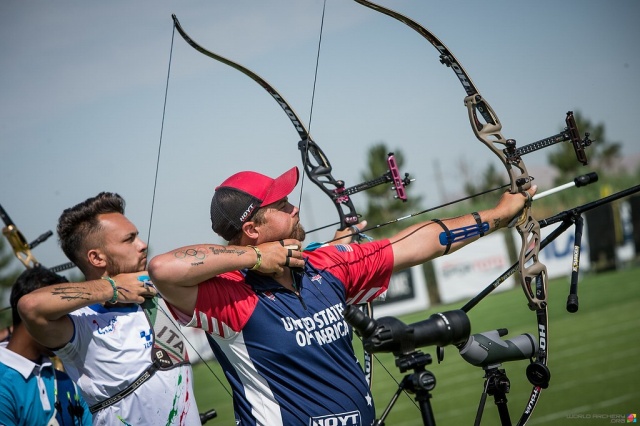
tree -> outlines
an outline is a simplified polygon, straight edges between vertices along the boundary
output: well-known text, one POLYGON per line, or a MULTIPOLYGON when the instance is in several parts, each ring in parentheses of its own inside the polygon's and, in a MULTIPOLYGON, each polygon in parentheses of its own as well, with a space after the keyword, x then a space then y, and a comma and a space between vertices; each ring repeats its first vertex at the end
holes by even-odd
MULTIPOLYGON (((370 225, 385 223, 418 211, 421 203, 421 197, 408 196, 406 202, 400 202, 394 198, 396 192, 389 189, 388 185, 380 185, 365 192, 367 199, 366 211, 364 216, 370 225)), ((367 169, 361 176, 364 181, 376 179, 388 171, 388 166, 386 162, 387 155, 390 151, 384 142, 380 142, 369 149, 367 157, 367 169)), ((431 304, 439 304, 441 300, 435 273, 432 262, 424 262, 423 271, 431 304)), ((407 226, 420 220, 417 218, 393 224, 371 231, 371 235, 378 239, 391 236, 407 226)), ((400 150, 395 150, 394 154, 399 170, 403 173, 404 156, 400 150)), ((405 189, 410 192, 410 186, 405 189)))
MULTIPOLYGON (((396 192, 391 189, 389 185, 379 185, 370 189, 365 192, 367 199, 366 213, 365 217, 369 224, 381 224, 416 211, 419 207, 421 198, 413 196, 407 198, 407 202, 400 202, 395 198, 396 192)), ((362 181, 367 181, 376 179, 385 174, 388 170, 388 166, 386 161, 388 152, 391 152, 382 141, 369 149, 367 156, 367 168, 365 172, 361 174, 362 181)), ((371 232, 377 238, 382 238, 392 236, 407 225, 403 223, 389 225, 371 232)), ((396 162, 401 173, 403 173, 404 157, 401 151, 396 150, 395 155, 396 162)), ((410 185, 405 189, 410 192, 410 185)))
MULTIPOLYGON (((467 178, 464 187, 465 196, 468 196, 499 187, 505 184, 506 179, 505 174, 502 170, 498 171, 496 164, 492 162, 487 167, 482 175, 480 180, 476 181, 472 181, 467 178)), ((493 202, 497 202, 502 192, 497 192, 488 194, 489 199, 493 202)))

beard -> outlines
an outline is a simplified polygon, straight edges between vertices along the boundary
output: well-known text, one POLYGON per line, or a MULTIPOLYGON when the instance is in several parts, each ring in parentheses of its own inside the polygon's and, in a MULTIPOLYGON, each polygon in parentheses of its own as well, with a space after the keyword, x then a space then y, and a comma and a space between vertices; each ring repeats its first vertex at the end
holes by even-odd
POLYGON ((306 236, 306 232, 303 227, 299 222, 294 228, 288 238, 295 239, 303 242, 306 236))
POLYGON ((114 276, 123 273, 131 273, 140 272, 146 269, 143 267, 141 268, 139 264, 134 265, 128 264, 127 265, 119 263, 119 262, 109 258, 107 258, 106 263, 106 270, 109 276, 114 276))

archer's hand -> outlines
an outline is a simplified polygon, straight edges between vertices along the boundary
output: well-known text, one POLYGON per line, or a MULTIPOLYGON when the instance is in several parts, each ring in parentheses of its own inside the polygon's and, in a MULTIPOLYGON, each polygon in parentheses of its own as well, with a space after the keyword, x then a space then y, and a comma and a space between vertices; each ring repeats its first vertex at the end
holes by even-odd
POLYGON ((537 185, 532 185, 530 189, 526 193, 522 192, 514 194, 507 192, 503 194, 496 208, 499 213, 500 221, 500 227, 507 226, 512 219, 519 217, 522 213, 526 205, 537 191, 537 185), (526 196, 528 192, 529 196, 526 196))
MULTIPOLYGON (((149 280, 147 271, 142 272, 119 274, 110 278, 115 282, 118 293, 117 303, 129 303, 142 304, 147 298, 151 298, 157 295, 157 291, 149 280), (141 277, 146 279, 140 279, 141 277)), ((113 290, 108 280, 103 280, 106 294, 108 295, 107 302, 113 297, 113 290)))
POLYGON ((302 245, 301 241, 293 239, 287 239, 283 240, 261 244, 256 246, 261 253, 261 264, 256 270, 264 274, 270 274, 279 277, 283 275, 286 267, 293 268, 303 268, 305 263, 301 250, 302 245))
POLYGON ((337 230, 332 241, 328 243, 332 245, 341 244, 348 244, 352 242, 359 232, 366 228, 367 224, 366 219, 356 224, 341 230, 337 230))

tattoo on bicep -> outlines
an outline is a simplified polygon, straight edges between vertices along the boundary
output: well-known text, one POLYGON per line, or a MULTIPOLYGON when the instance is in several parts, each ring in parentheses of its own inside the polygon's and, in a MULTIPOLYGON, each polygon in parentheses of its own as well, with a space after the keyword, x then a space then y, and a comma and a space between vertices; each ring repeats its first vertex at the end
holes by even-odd
POLYGON ((80 287, 54 287, 51 292, 51 295, 60 297, 60 299, 65 300, 79 300, 77 299, 85 300, 90 300, 90 295, 86 290, 86 288, 80 287))

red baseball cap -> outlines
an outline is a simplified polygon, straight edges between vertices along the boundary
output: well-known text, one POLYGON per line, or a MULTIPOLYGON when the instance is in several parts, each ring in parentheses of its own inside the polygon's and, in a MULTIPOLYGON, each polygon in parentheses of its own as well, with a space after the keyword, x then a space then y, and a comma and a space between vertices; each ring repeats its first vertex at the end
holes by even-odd
POLYGON ((216 188, 211 203, 211 214, 212 230, 229 242, 242 228, 243 223, 251 219, 259 208, 277 201, 289 195, 297 184, 299 177, 298 167, 294 167, 274 179, 262 174, 251 171, 242 171, 231 176, 216 188))

